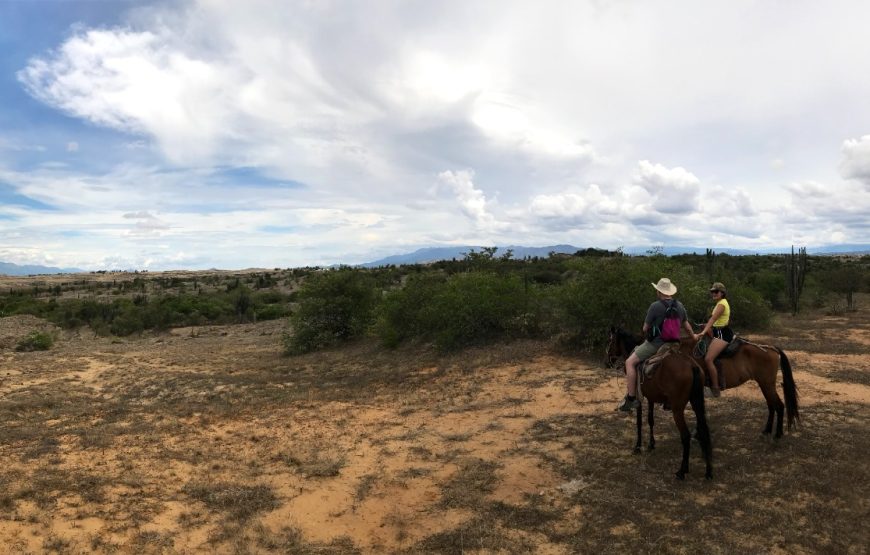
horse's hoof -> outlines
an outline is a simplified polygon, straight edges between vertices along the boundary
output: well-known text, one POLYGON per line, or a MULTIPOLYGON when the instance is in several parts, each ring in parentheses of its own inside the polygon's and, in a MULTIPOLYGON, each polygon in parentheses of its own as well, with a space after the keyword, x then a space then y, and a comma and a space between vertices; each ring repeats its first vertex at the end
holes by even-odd
POLYGON ((708 472, 706 473, 705 474, 705 479, 708 480, 712 480, 713 476, 712 472, 708 472))
POLYGON ((640 454, 642 451, 643 450, 639 447, 635 447, 633 450, 633 453, 636 454, 640 454))
POLYGON ((679 471, 675 473, 675 477, 679 480, 681 480, 681 481, 685 479, 685 473, 681 471, 679 471))
POLYGON ((764 430, 761 432, 762 436, 768 436, 772 433, 771 430, 764 430))
POLYGON ((653 451, 655 449, 655 445, 649 445, 647 448, 648 451, 653 451))

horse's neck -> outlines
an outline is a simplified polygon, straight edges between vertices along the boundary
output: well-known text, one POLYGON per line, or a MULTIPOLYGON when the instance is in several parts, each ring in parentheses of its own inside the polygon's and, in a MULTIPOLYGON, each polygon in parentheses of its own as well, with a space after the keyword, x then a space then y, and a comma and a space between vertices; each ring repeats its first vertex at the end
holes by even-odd
POLYGON ((681 337, 680 342, 680 351, 691 356, 694 353, 695 343, 693 338, 681 337))
POLYGON ((622 337, 622 345, 626 355, 627 356, 632 352, 634 348, 642 342, 637 340, 633 335, 627 332, 623 332, 622 337))

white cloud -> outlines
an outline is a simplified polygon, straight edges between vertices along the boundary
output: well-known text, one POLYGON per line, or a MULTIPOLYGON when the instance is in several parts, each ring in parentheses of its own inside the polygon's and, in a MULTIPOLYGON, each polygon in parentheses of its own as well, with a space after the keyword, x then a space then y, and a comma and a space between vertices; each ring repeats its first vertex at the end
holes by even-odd
POLYGON ((795 199, 801 202, 806 202, 807 198, 815 199, 819 199, 827 197, 831 195, 831 187, 821 183, 809 181, 806 182, 786 184, 786 189, 791 192, 795 199))
POLYGON ((150 32, 139 32, 117 29, 113 30, 92 30, 72 37, 49 59, 35 59, 19 74, 19 78, 35 97, 74 116, 125 131, 152 134, 160 142, 167 157, 177 161, 194 161, 212 152, 215 143, 228 138, 224 133, 232 130, 225 126, 231 116, 222 93, 222 84, 234 78, 234 68, 193 58, 167 44, 166 37, 150 32))
POLYGON ((659 164, 653 164, 646 160, 641 160, 639 164, 638 172, 634 181, 648 192, 651 198, 651 207, 660 213, 671 214, 693 212, 698 209, 700 188, 700 181, 696 176, 681 167, 667 168, 659 164))
POLYGON ((477 228, 486 231, 491 231, 505 227, 505 223, 497 221, 493 214, 488 210, 486 198, 482 190, 476 188, 473 182, 474 172, 471 170, 449 171, 440 172, 438 176, 439 181, 453 192, 462 212, 476 224, 477 228))
POLYGON ((844 142, 842 147, 843 157, 840 167, 842 176, 847 179, 855 179, 860 181, 870 188, 870 135, 865 135, 858 139, 849 139, 844 142))
POLYGON ((861 233, 867 233, 870 228, 870 189, 858 183, 847 183, 832 185, 814 182, 793 183, 787 186, 790 196, 788 204, 779 216, 782 222, 802 228, 802 232, 812 237, 822 233, 829 234, 833 229, 844 235, 851 228, 849 243, 867 241, 861 233))
POLYGON ((15 193, 57 207, 53 213, 1 206, 0 233, 14 234, 83 266, 98 260, 137 260, 156 265, 184 260, 215 266, 253 265, 270 259, 333 263, 338 253, 432 243, 539 243, 576 241, 581 246, 614 246, 663 241, 742 246, 819 236, 867 243, 867 227, 859 222, 870 180, 870 136, 844 141, 840 175, 853 184, 846 186, 836 180, 837 161, 824 154, 854 132, 854 121, 870 121, 870 58, 862 55, 863 21, 870 18, 870 6, 862 3, 804 4, 789 7, 745 1, 728 4, 559 2, 542 7, 524 2, 409 4, 194 0, 186 3, 160 3, 137 10, 123 26, 75 30, 54 50, 36 55, 17 76, 33 97, 78 119, 120 131, 123 160, 106 172, 85 171, 74 165, 101 153, 84 141, 76 156, 44 161, 35 171, 11 171, 24 146, 44 140, 0 139, 0 180, 15 193), (215 182, 214 173, 236 167, 253 168, 260 176, 302 184, 294 188, 231 179, 215 182))
POLYGON ((28 144, 23 144, 18 141, 4 137, 0 137, 0 151, 7 150, 17 152, 43 152, 47 149, 42 145, 28 144))
POLYGON ((582 217, 589 207, 589 203, 582 195, 574 193, 564 193, 552 195, 538 195, 533 198, 530 207, 531 213, 537 216, 548 218, 582 217))

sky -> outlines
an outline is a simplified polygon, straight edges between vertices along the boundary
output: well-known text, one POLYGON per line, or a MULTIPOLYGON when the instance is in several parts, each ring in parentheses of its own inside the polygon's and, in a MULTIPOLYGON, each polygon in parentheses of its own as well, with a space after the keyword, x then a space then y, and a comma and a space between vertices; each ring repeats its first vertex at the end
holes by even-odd
POLYGON ((555 245, 604 248, 647 246, 762 249, 870 243, 870 4, 862 1, 744 0, 725 2, 587 0, 499 1, 123 0, 0 0, 0 261, 87 269, 241 269, 360 263, 433 245, 555 245))

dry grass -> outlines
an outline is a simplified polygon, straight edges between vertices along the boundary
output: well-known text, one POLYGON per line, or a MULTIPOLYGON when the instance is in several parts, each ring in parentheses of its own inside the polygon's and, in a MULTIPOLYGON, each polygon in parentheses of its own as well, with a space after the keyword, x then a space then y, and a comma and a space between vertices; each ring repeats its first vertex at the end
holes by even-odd
POLYGON ((508 553, 527 552, 580 553, 627 551, 647 553, 867 553, 863 523, 870 517, 870 435, 870 362, 870 311, 862 309, 833 317, 816 314, 780 318, 778 335, 754 338, 783 346, 792 358, 801 395, 802 426, 777 442, 760 435, 767 412, 757 388, 749 383, 708 405, 714 444, 714 481, 704 481, 699 448, 694 444, 687 481, 680 483, 671 477, 679 462, 680 444, 669 414, 657 410, 657 450, 633 455, 634 420, 613 410, 625 384, 593 357, 583 360, 542 343, 524 342, 473 349, 443 358, 421 345, 388 352, 367 341, 330 351, 291 358, 281 356, 281 322, 207 327, 116 341, 68 332, 47 352, 0 351, 0 541, 17 552, 104 553, 508 553))

